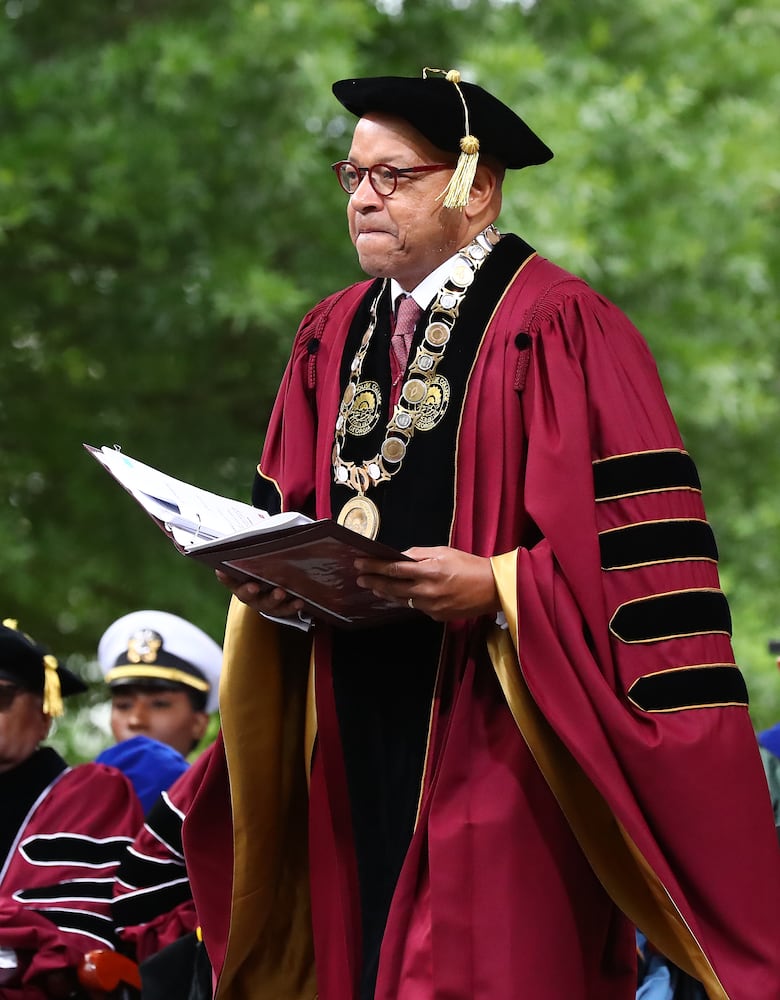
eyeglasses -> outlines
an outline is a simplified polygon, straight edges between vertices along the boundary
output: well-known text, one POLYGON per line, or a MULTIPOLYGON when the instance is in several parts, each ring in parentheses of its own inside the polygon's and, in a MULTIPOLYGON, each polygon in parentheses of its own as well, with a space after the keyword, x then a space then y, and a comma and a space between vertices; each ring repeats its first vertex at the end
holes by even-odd
POLYGON ((21 693, 23 689, 13 684, 2 684, 0 687, 0 712, 5 712, 11 708, 17 695, 21 693))
POLYGON ((406 175, 448 169, 453 169, 452 164, 440 163, 423 165, 412 167, 400 168, 384 163, 375 164, 369 167, 361 167, 348 160, 343 160, 332 165, 340 185, 347 194, 351 195, 356 192, 364 176, 368 174, 370 184, 374 191, 381 196, 386 197, 391 195, 395 192, 399 177, 406 175))

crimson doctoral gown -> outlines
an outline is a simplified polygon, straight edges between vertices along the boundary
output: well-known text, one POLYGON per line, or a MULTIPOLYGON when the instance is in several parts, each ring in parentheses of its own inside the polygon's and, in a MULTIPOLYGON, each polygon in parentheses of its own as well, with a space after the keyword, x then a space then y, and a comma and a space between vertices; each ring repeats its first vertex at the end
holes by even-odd
MULTIPOLYGON (((779 864, 770 802, 747 709, 745 685, 732 659, 728 607, 719 587, 714 541, 704 513, 698 476, 673 420, 646 343, 622 313, 580 281, 505 236, 468 295, 484 311, 472 313, 465 391, 457 401, 449 544, 491 558, 509 628, 484 620, 447 624, 435 681, 414 830, 393 892, 379 958, 375 1000, 516 1000, 517 996, 622 1000, 633 992, 632 920, 676 962, 705 982, 710 998, 745 1000, 780 996, 779 864)), ((219 976, 218 997, 313 997, 311 925, 320 1000, 358 996, 361 954, 360 886, 334 683, 333 634, 317 626, 309 672, 306 643, 234 605, 228 618, 221 700, 224 734, 185 826, 185 849, 209 955, 219 976), (232 873, 218 857, 223 849, 233 858, 232 873)), ((365 282, 324 301, 302 322, 269 428, 259 472, 277 488, 282 508, 332 516, 331 449, 343 381, 342 355, 355 317, 377 286, 365 282)), ((371 670, 371 632, 367 632, 363 668, 371 670)), ((411 522, 416 497, 407 493, 411 522)))
POLYGON ((86 952, 117 947, 110 907, 114 875, 121 856, 142 823, 143 811, 128 779, 115 769, 96 764, 83 764, 70 769, 52 748, 44 747, 12 771, 4 773, 0 785, 4 795, 13 795, 14 803, 3 806, 6 812, 24 802, 25 813, 0 869, 0 946, 15 950, 18 958, 18 973, 6 976, 0 987, 1 1000, 44 997, 37 984, 40 974, 77 967, 86 952))

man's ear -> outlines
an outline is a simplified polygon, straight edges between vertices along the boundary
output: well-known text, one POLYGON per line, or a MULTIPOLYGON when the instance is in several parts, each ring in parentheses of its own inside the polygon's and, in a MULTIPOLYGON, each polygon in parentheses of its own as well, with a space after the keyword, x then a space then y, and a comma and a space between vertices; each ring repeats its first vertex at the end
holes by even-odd
POLYGON ((488 209, 495 198, 500 198, 500 181, 493 169, 484 163, 479 163, 472 184, 468 203, 463 210, 470 219, 483 213, 488 209))
POLYGON ((206 712, 196 712, 193 718, 192 734, 194 742, 199 742, 205 733, 208 726, 210 715, 206 712))

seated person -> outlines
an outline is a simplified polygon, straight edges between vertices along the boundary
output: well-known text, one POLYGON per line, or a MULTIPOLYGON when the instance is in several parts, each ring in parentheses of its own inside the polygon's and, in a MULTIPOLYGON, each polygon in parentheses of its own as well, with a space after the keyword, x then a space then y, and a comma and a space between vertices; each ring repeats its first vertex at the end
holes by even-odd
POLYGON ((126 850, 116 875, 112 908, 117 933, 140 964, 144 998, 159 996, 171 1000, 176 996, 190 997, 195 970, 205 971, 205 985, 210 988, 210 972, 196 935, 198 923, 182 847, 182 824, 212 756, 213 745, 205 750, 185 773, 166 791, 162 792, 133 843, 126 850))
POLYGON ((33 639, 18 630, 15 620, 6 619, 0 627, 0 902, 0 995, 3 999, 77 996, 77 969, 87 951, 115 948, 110 906, 114 872, 120 858, 142 823, 141 808, 128 778, 112 768, 93 762, 70 768, 53 748, 39 746, 49 735, 52 718, 62 714, 62 698, 85 691, 87 687, 33 639))
POLYGON ((118 744, 101 753, 96 760, 118 767, 131 779, 147 813, 160 793, 171 785, 187 768, 187 757, 197 746, 207 729, 210 713, 217 709, 218 682, 222 659, 222 648, 202 630, 179 616, 155 609, 131 612, 115 621, 102 636, 97 650, 100 666, 111 693, 111 729, 118 744))
POLYGON ((195 938, 197 921, 181 845, 181 826, 210 754, 208 748, 188 770, 185 758, 196 746, 207 728, 209 713, 216 710, 222 651, 218 644, 189 622, 163 611, 143 611, 124 616, 107 630, 99 645, 100 664, 112 692, 111 726, 115 737, 122 742, 100 755, 126 771, 143 801, 147 821, 123 857, 115 884, 114 919, 122 940, 141 964, 144 995, 173 997, 174 981, 187 996, 195 968, 203 965, 204 957, 195 938))

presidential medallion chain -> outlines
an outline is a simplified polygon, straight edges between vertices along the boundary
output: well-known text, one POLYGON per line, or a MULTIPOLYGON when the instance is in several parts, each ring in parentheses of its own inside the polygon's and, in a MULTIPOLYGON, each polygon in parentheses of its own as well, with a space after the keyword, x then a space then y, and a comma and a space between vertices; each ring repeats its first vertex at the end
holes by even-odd
POLYGON ((332 463, 335 482, 355 490, 357 495, 346 502, 338 515, 337 522, 373 539, 379 530, 379 512, 374 502, 365 495, 370 487, 388 480, 399 471, 415 432, 427 431, 437 426, 446 412, 450 395, 449 382, 437 370, 443 358, 463 300, 484 261, 501 238, 497 229, 491 225, 458 254, 448 278, 437 294, 423 337, 408 368, 398 401, 387 424, 384 439, 377 454, 361 463, 343 459, 341 453, 347 433, 361 435, 376 424, 361 410, 367 397, 374 395, 374 407, 379 405, 378 395, 372 388, 374 383, 361 382, 363 363, 376 326, 378 305, 388 283, 385 279, 370 308, 369 324, 351 363, 349 380, 343 394, 335 429, 332 463))

